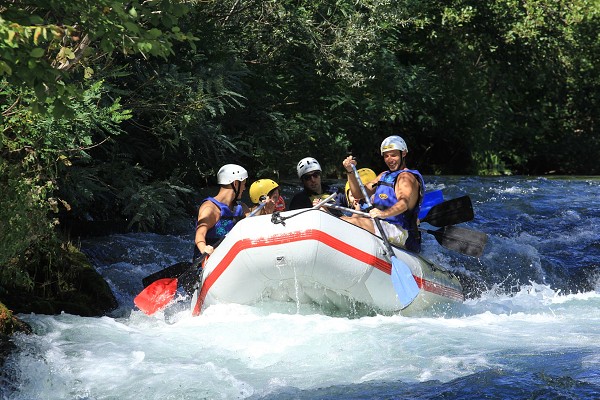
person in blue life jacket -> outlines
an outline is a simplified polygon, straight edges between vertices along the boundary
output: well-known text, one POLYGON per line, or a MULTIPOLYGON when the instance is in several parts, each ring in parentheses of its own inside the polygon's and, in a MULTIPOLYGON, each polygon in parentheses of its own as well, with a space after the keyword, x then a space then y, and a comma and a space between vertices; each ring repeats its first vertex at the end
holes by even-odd
MULTIPOLYGON (((335 200, 336 205, 344 206, 346 202, 344 193, 340 193, 340 189, 333 184, 324 189, 321 181, 322 169, 319 163, 315 158, 309 157, 304 157, 297 165, 297 176, 301 179, 303 186, 303 190, 292 197, 288 210, 293 210, 312 207, 329 196, 334 193, 338 193, 335 200)), ((335 210, 331 210, 332 214, 337 215, 342 213, 335 210)))
POLYGON ((256 215, 264 215, 271 214, 275 211, 285 211, 285 199, 281 196, 278 183, 270 179, 259 179, 250 185, 249 195, 253 205, 249 211, 253 211, 264 201, 266 203, 256 215))
MULTIPOLYGON (((372 181, 365 185, 367 195, 372 197, 373 208, 369 211, 371 218, 355 218, 343 217, 344 219, 375 234, 375 225, 372 218, 379 218, 385 234, 390 242, 414 252, 421 252, 421 237, 418 227, 418 216, 424 193, 425 185, 422 175, 416 170, 406 168, 406 157, 408 150, 406 143, 400 136, 389 136, 381 142, 380 151, 385 163, 389 169, 381 173, 372 181)), ((352 165, 356 165, 356 161, 350 155, 342 163, 347 173, 349 185, 354 198, 362 199, 363 197, 360 187, 352 169, 352 165)))
POLYGON ((244 191, 248 174, 244 168, 235 164, 226 164, 220 168, 217 174, 217 182, 220 187, 218 194, 213 197, 208 197, 203 200, 199 208, 195 236, 194 259, 198 258, 201 254, 212 254, 216 243, 220 241, 233 227, 239 220, 243 219, 249 211, 248 207, 243 203, 239 201, 244 191))

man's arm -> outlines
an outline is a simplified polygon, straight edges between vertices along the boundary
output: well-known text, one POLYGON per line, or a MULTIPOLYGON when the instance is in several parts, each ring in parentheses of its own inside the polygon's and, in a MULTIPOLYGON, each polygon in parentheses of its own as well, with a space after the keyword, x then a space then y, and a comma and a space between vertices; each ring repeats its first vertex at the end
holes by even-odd
POLYGON ((215 204, 210 201, 206 201, 200 206, 199 210, 194 243, 201 253, 206 253, 211 254, 214 248, 206 243, 206 236, 207 232, 210 228, 214 227, 220 218, 220 210, 215 204))

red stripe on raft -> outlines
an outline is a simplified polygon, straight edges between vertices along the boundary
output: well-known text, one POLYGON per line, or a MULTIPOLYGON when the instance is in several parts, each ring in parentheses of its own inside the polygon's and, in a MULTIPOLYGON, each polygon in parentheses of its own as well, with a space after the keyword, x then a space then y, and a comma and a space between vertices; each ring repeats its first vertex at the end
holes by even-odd
MULTIPOLYGON (((306 240, 316 240, 340 252, 348 255, 355 259, 372 266, 387 274, 391 274, 391 264, 369 253, 365 252, 322 231, 313 229, 302 231, 276 235, 267 238, 255 239, 244 239, 237 241, 205 280, 192 313, 195 316, 199 315, 207 293, 212 286, 240 252, 246 249, 250 248, 270 246, 295 242, 306 240)), ((419 287, 427 291, 446 297, 463 300, 463 294, 453 289, 442 286, 436 283, 427 281, 421 278, 414 277, 419 287)))
POLYGON ((459 291, 450 287, 444 286, 441 284, 423 279, 418 277, 414 277, 419 287, 425 291, 429 292, 445 297, 453 299, 460 301, 464 301, 464 295, 459 291))

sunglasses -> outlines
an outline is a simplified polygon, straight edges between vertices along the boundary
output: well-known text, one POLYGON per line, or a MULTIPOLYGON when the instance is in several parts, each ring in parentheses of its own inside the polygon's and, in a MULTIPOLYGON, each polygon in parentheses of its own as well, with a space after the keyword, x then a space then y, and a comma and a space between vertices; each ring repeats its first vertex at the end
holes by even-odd
POLYGON ((304 181, 308 181, 312 179, 313 178, 317 178, 321 176, 321 173, 318 171, 317 171, 310 174, 306 174, 302 176, 302 180, 304 181))

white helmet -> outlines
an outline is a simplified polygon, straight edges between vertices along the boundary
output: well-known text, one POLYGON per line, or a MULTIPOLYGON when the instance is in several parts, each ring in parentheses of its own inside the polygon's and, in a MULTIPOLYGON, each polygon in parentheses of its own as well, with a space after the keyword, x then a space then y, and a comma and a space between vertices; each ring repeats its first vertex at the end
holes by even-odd
POLYGON ((238 165, 234 164, 226 164, 220 168, 217 174, 217 180, 219 185, 225 185, 230 184, 235 181, 242 181, 248 178, 248 174, 246 170, 242 167, 238 165))
POLYGON ((409 152, 405 141, 399 136, 390 136, 383 140, 380 148, 382 156, 384 152, 394 150, 398 150, 403 153, 404 151, 409 152))
POLYGON ((297 166, 297 173, 299 178, 302 178, 303 175, 310 172, 315 171, 322 171, 321 167, 318 161, 315 158, 309 157, 308 157, 301 159, 297 166))

